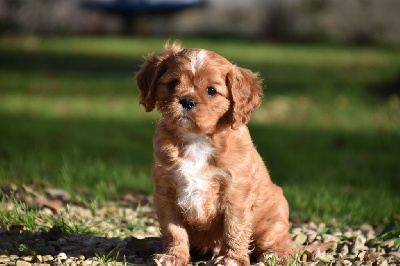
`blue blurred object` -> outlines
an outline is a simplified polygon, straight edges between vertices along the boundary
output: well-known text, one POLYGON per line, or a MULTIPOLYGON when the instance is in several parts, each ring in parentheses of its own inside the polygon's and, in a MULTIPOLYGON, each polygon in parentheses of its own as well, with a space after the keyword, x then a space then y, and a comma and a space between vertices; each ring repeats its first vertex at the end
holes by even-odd
POLYGON ((169 13, 172 11, 177 11, 188 8, 204 6, 206 1, 204 0, 81 0, 81 5, 86 8, 90 9, 94 9, 106 11, 110 12, 123 13, 129 12, 130 13, 169 13))

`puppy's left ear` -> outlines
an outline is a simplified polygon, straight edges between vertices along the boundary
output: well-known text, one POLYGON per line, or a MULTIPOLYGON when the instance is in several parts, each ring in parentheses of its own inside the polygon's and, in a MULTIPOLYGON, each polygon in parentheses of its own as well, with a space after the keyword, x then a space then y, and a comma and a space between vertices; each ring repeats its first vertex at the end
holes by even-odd
POLYGON ((258 73, 255 73, 247 69, 241 68, 233 65, 233 69, 227 74, 226 81, 227 85, 230 90, 232 102, 231 115, 231 127, 235 129, 244 124, 247 124, 254 109, 258 107, 261 103, 261 99, 263 95, 261 85, 262 81, 259 77, 258 73))
POLYGON ((182 50, 180 42, 174 42, 170 48, 168 41, 165 46, 164 50, 160 55, 151 54, 144 58, 144 62, 141 66, 140 71, 136 74, 134 78, 136 81, 141 94, 140 96, 139 103, 143 105, 148 113, 155 108, 156 104, 155 92, 158 80, 162 75, 166 71, 165 62, 168 58, 172 57, 178 53, 182 50))
POLYGON ((160 71, 161 63, 157 56, 155 54, 151 54, 145 58, 145 61, 141 67, 140 71, 136 74, 134 78, 136 81, 141 94, 140 96, 139 103, 145 107, 146 112, 151 112, 155 107, 156 103, 155 94, 154 89, 155 91, 155 84, 158 74, 156 73, 160 71))

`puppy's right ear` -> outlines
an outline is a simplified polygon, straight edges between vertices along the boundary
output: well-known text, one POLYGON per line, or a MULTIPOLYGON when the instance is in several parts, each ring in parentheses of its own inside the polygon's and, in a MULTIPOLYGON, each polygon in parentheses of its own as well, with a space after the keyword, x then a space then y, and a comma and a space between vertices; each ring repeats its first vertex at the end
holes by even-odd
POLYGON ((167 41, 164 51, 159 55, 151 54, 144 58, 144 62, 141 66, 140 71, 136 74, 134 78, 136 81, 141 94, 140 96, 139 103, 145 106, 146 112, 150 112, 155 108, 156 104, 156 94, 157 80, 166 72, 165 60, 178 54, 182 49, 180 43, 174 42, 170 48, 167 41))

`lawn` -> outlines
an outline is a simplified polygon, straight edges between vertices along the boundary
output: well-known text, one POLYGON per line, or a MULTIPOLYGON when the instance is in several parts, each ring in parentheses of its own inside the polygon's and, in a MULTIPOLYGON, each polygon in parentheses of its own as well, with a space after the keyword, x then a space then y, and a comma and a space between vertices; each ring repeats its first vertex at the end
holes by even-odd
MULTIPOLYGON (((367 223, 383 226, 391 222, 400 223, 400 49, 383 47, 344 47, 325 45, 276 44, 235 40, 183 39, 184 46, 206 48, 221 54, 237 64, 259 72, 265 83, 265 97, 262 105, 254 114, 249 126, 254 140, 271 173, 273 180, 283 188, 290 205, 292 219, 301 222, 312 220, 319 222, 357 225, 367 223)), ((130 191, 151 192, 152 136, 159 118, 157 112, 147 113, 138 103, 138 91, 133 79, 144 54, 161 50, 164 39, 107 37, 31 37, 1 37, 0 45, 0 185, 23 184, 48 185, 65 189, 82 198, 95 197, 101 201, 117 198, 119 193, 130 191)))

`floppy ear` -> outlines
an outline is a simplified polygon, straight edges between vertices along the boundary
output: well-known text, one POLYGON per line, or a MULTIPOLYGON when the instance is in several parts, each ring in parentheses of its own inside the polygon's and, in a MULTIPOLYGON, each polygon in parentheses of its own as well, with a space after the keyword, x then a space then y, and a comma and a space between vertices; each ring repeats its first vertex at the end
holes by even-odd
POLYGON ((165 60, 179 53, 182 49, 180 43, 174 42, 170 48, 168 41, 165 45, 164 51, 159 55, 151 54, 144 58, 144 62, 141 66, 141 68, 134 78, 136 81, 141 94, 140 96, 139 103, 145 107, 146 112, 150 112, 155 108, 156 104, 155 92, 158 79, 159 79, 166 70, 165 64, 165 60))
POLYGON ((254 109, 260 105, 263 94, 262 93, 261 80, 258 75, 258 73, 254 73, 247 69, 242 68, 235 66, 233 66, 232 70, 228 73, 226 78, 226 82, 231 94, 232 103, 231 112, 231 127, 234 129, 238 128, 240 125, 247 124, 254 109))

